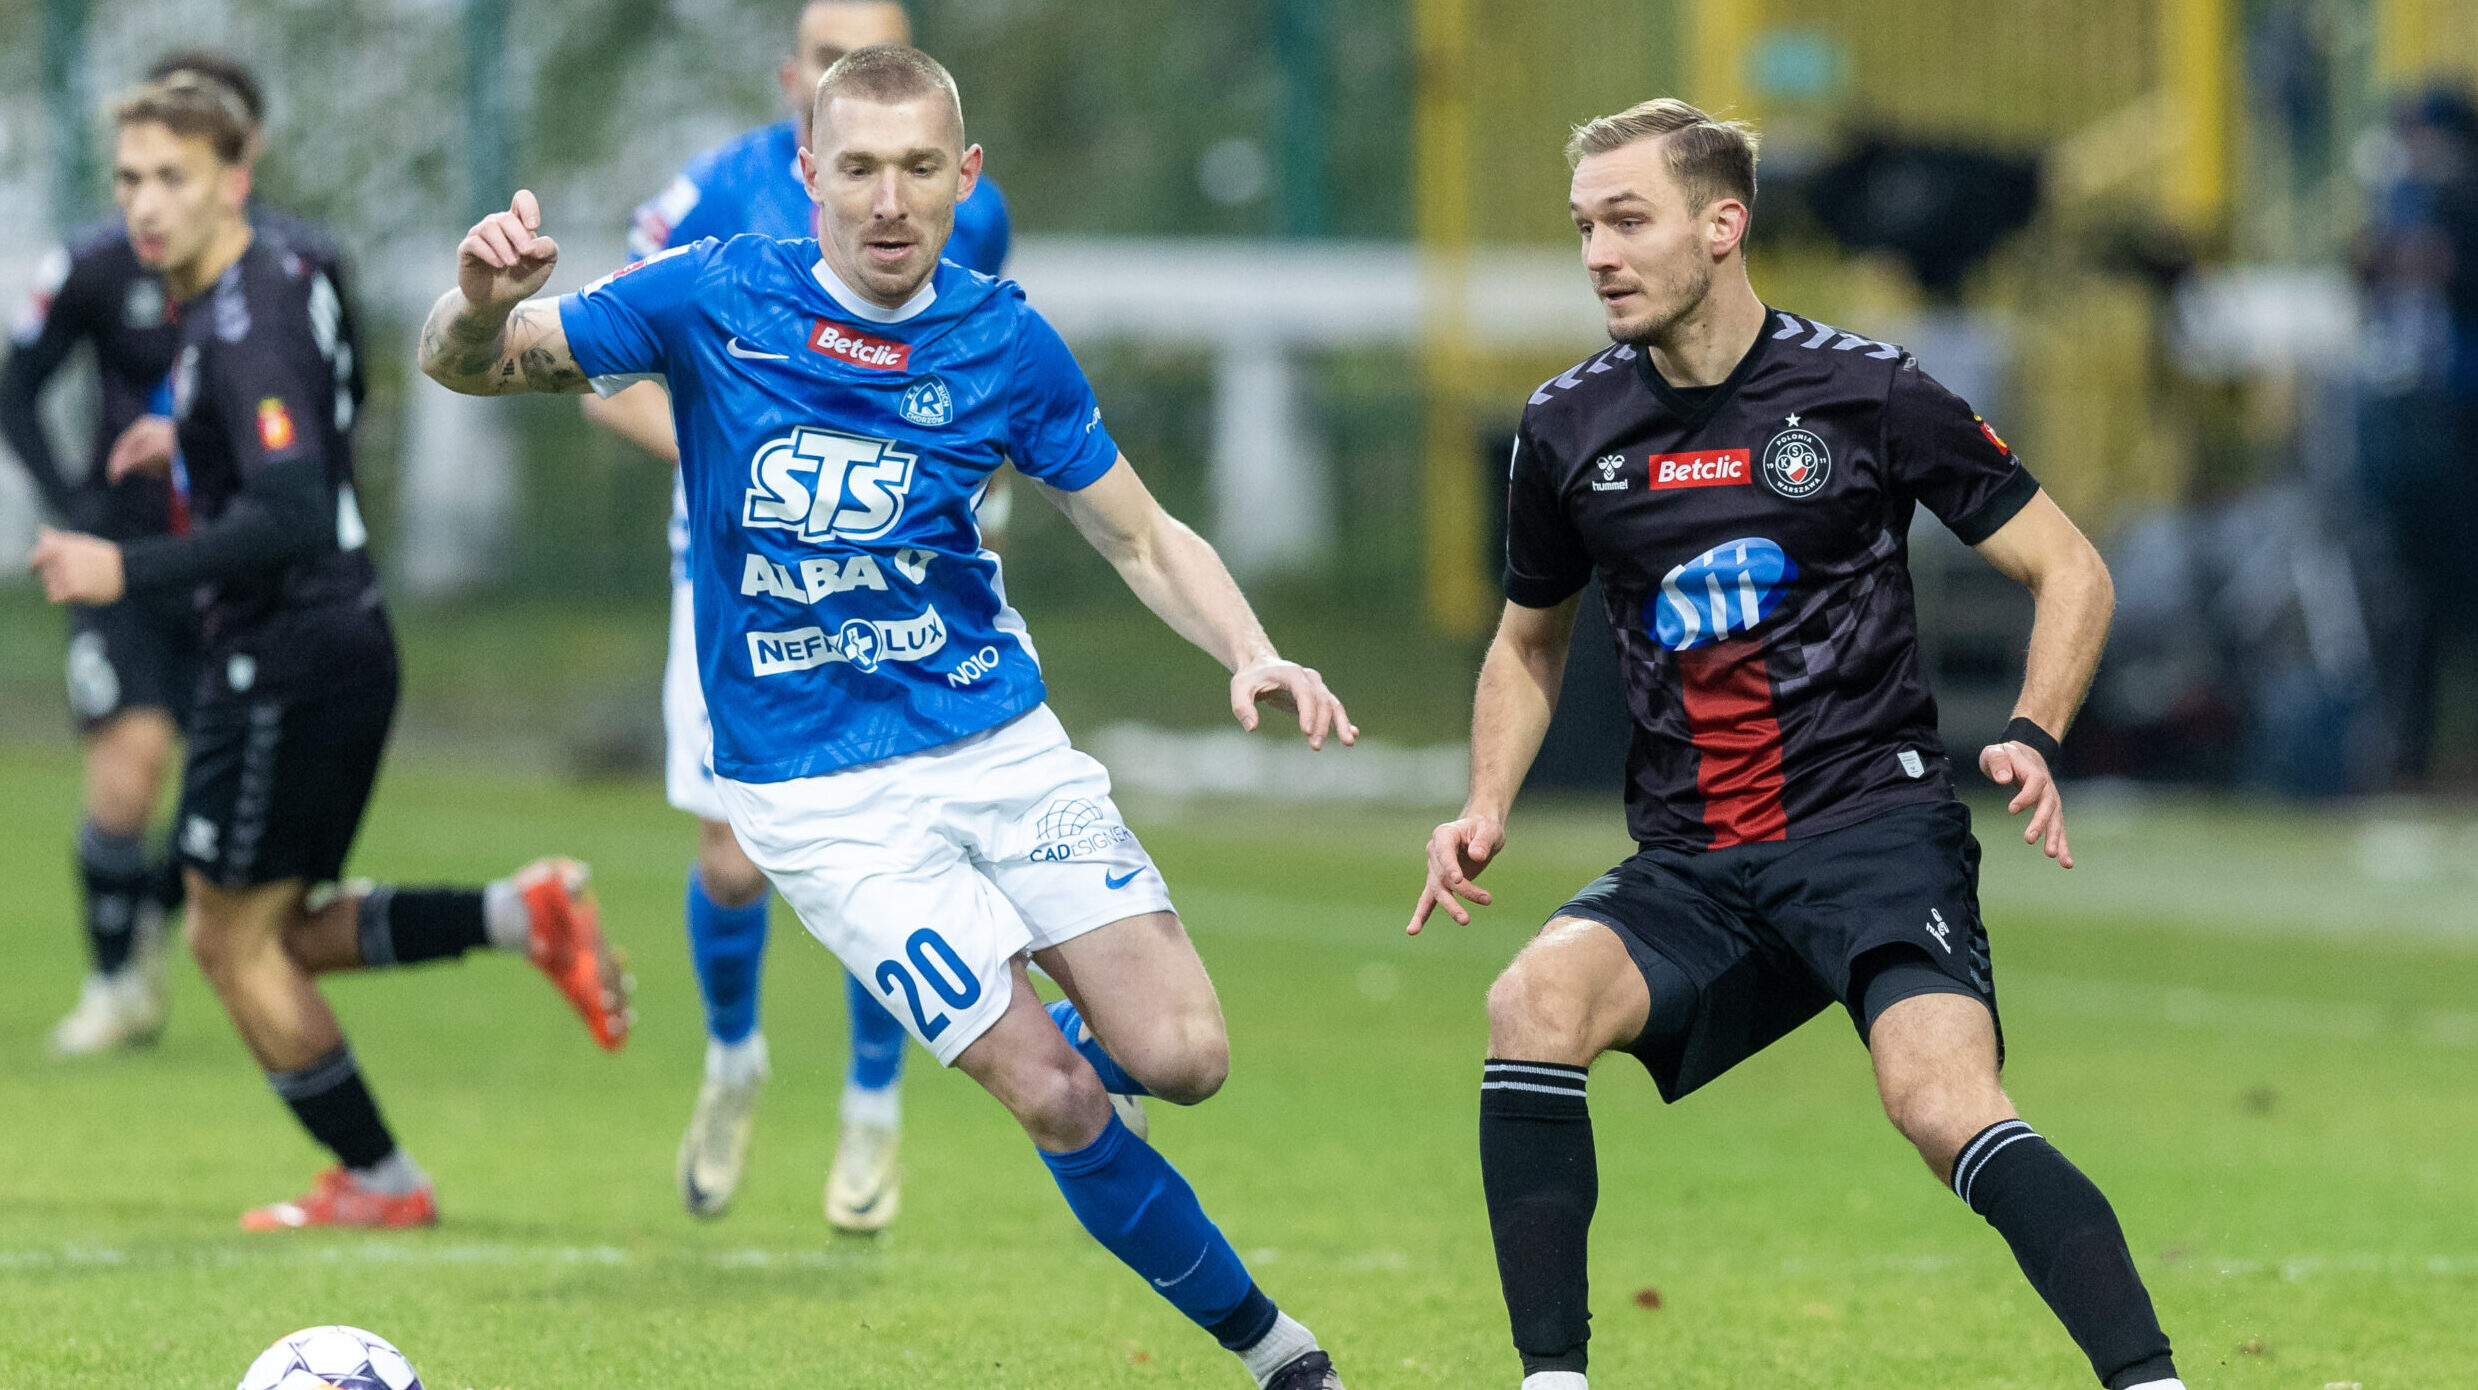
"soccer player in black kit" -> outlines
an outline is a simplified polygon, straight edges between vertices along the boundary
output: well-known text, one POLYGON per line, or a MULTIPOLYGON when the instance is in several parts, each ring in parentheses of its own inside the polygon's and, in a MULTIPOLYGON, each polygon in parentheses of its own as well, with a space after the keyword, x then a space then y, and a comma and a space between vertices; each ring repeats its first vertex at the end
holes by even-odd
MULTIPOLYGON (((76 853, 91 964, 77 1007, 51 1033, 51 1048, 60 1055, 85 1055, 154 1039, 165 1014, 159 935, 161 915, 181 900, 180 877, 173 856, 151 857, 145 838, 197 679, 198 618, 186 594, 164 591, 70 610, 67 676, 73 716, 87 745, 86 789, 76 853)), ((27 469, 52 516, 62 524, 122 541, 163 534, 186 526, 186 510, 169 476, 171 423, 153 411, 179 340, 176 309, 131 242, 125 222, 80 234, 49 258, 36 293, 16 326, 14 350, 0 376, 0 432, 27 469), (99 386, 91 462, 75 481, 62 469, 40 417, 41 394, 81 343, 92 345, 99 386)), ((262 89, 246 67, 226 55, 200 49, 165 53, 147 72, 151 82, 183 73, 220 85, 238 99, 251 127, 245 158, 255 159, 263 113, 262 89)), ((340 258, 322 228, 251 201, 248 214, 260 236, 280 239, 344 286, 340 258)), ((355 341, 348 311, 343 333, 346 354, 355 341)), ((350 374, 354 401, 362 396, 358 366, 350 374)))
POLYGON ((1632 1053, 1673 1103, 1837 1002, 1868 1045, 1886 1113, 1941 1181, 1997 1230, 2109 1390, 2181 1390, 2163 1333, 2110 1204, 2087 1178, 2017 1115, 2002 1088, 1993 977, 1975 895, 1979 852, 1939 737, 1918 649, 1905 537, 1920 504, 2037 599, 2024 685, 2011 726, 1978 759, 2050 858, 2072 867, 2051 760, 2097 664, 2114 600, 2104 564, 1994 432, 1899 348, 1763 305, 1747 280, 1743 244, 1756 185, 1753 133, 1666 98, 1579 127, 1570 145, 1573 217, 1614 345, 1539 387, 1524 414, 1510 466, 1505 610, 1475 695, 1471 795, 1460 818, 1436 829, 1412 933, 1440 906, 1459 923, 1491 896, 1472 881, 1505 845, 1504 819, 1555 707, 1579 590, 1599 577, 1636 724, 1627 776, 1628 823, 1641 849, 1560 909, 1490 990, 1480 1123, 1482 1183, 1525 1390, 1583 1390, 1589 1330, 1585 1246, 1598 1189, 1585 1077, 1602 1052, 1632 1053))
POLYGON ((257 236, 247 218, 249 117, 230 89, 184 73, 134 92, 116 107, 115 187, 136 257, 161 277, 179 325, 171 398, 192 519, 186 531, 121 540, 44 528, 29 562, 52 601, 103 605, 133 594, 195 594, 202 614, 201 661, 174 840, 184 868, 188 943, 239 1033, 304 1128, 339 1160, 304 1197, 245 1212, 245 1229, 431 1224, 438 1213, 430 1181, 393 1138, 313 977, 329 971, 407 965, 489 947, 524 953, 554 981, 607 1049, 626 1039, 625 990, 574 862, 546 859, 479 889, 350 889, 313 898, 310 889, 337 880, 371 791, 397 699, 398 663, 355 495, 349 440, 352 394, 339 294, 325 271, 278 239, 257 236))

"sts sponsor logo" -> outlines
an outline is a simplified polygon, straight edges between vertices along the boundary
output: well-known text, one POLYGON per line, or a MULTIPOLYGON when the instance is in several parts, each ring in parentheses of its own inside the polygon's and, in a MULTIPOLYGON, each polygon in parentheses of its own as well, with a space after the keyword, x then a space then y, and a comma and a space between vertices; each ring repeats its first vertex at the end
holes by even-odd
POLYGON ((917 457, 896 447, 896 441, 855 436, 805 425, 761 447, 750 464, 752 485, 745 496, 742 523, 747 528, 790 530, 811 541, 865 541, 885 536, 901 520, 917 457))
POLYGON ((1812 431, 1799 427, 1799 415, 1792 414, 1787 417, 1788 428, 1775 435, 1765 448, 1761 466, 1768 485, 1781 496, 1796 500, 1813 495, 1829 480, 1832 461, 1824 441, 1812 431))
POLYGON ((1675 652, 1706 645, 1755 628, 1777 608, 1799 571, 1794 561, 1773 541, 1762 538, 1746 538, 1725 543, 1669 571, 1643 605, 1642 617, 1646 627, 1664 648, 1675 652))
POLYGON ((899 413, 910 423, 927 429, 948 425, 953 417, 953 398, 947 383, 934 373, 917 381, 906 389, 899 403, 899 413))
POLYGON ((1042 811, 1034 827, 1038 843, 1028 857, 1035 862, 1067 860, 1105 850, 1135 838, 1125 826, 1115 821, 1096 803, 1080 798, 1063 798, 1053 802, 1042 811))

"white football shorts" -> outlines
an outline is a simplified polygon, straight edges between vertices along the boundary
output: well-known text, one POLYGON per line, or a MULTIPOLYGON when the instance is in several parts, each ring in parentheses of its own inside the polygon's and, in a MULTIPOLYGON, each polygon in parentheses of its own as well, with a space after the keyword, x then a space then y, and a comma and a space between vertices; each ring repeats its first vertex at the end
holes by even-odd
POLYGON ((675 808, 717 823, 727 819, 710 766, 711 726, 701 686, 694 636, 692 584, 678 581, 673 587, 668 646, 663 676, 662 707, 665 735, 664 778, 667 801, 675 808))
POLYGON ((1107 769, 1072 746, 1054 713, 1042 705, 999 727, 944 745, 819 776, 766 784, 714 779, 738 841, 808 928, 945 1066, 991 1025, 1009 1002, 1012 959, 1128 917, 1172 909, 1165 882, 1113 803, 1107 769))

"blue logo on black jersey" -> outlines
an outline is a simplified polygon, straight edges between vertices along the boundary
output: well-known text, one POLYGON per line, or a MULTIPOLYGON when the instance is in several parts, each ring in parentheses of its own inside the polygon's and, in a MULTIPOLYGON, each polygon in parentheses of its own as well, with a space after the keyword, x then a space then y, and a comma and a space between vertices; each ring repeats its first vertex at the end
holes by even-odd
POLYGON ((1669 571, 1643 605, 1644 625, 1662 646, 1675 652, 1713 643, 1732 635, 1751 631, 1776 609, 1799 568, 1777 544, 1765 538, 1745 538, 1724 543, 1669 571))
POLYGON ((947 383, 938 375, 928 375, 912 384, 904 393, 899 406, 899 413, 910 423, 924 427, 939 427, 950 423, 953 417, 953 399, 947 383))

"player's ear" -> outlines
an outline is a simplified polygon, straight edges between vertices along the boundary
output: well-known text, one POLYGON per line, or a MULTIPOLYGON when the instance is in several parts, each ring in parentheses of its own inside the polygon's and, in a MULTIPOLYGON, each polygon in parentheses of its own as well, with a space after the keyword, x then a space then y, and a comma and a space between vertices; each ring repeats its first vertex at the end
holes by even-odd
POLYGON ((250 164, 244 162, 226 166, 223 175, 222 201, 228 210, 239 211, 246 206, 253 184, 253 170, 250 164))
POLYGON ((1749 210, 1745 203, 1735 198, 1724 197, 1715 200, 1706 210, 1706 233, 1711 253, 1715 259, 1724 258, 1743 244, 1749 221, 1749 210))
POLYGON ((976 143, 965 150, 959 165, 960 176, 956 199, 959 204, 970 197, 975 188, 983 166, 984 158, 983 149, 976 143))
POLYGON ((806 113, 814 99, 814 92, 804 90, 801 80, 801 69, 796 57, 786 55, 781 61, 778 68, 778 81, 785 96, 796 112, 806 113))
POLYGON ((803 146, 797 150, 796 165, 804 187, 814 203, 822 201, 817 189, 818 161, 811 147, 803 146))

